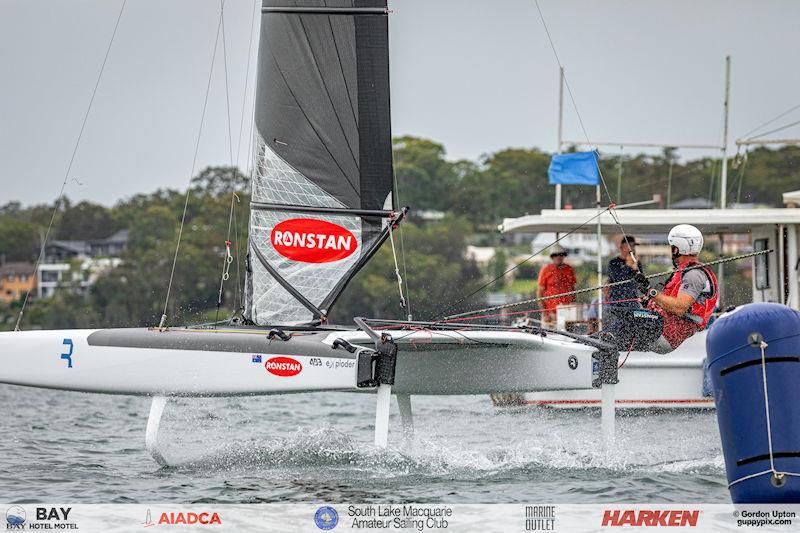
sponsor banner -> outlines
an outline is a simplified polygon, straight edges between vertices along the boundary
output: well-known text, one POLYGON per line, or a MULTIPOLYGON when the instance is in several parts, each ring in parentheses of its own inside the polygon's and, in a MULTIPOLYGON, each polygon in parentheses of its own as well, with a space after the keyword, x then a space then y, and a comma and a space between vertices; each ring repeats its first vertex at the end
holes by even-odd
POLYGON ((410 503, 372 504, 319 502, 306 504, 254 504, 220 505, 212 504, 190 505, 159 503, 135 505, 2 504, 5 531, 79 531, 83 532, 190 531, 240 532, 287 531, 297 532, 344 531, 374 532, 409 531, 438 533, 455 532, 552 532, 653 531, 665 528, 669 531, 797 531, 800 526, 800 505, 751 506, 680 504, 611 504, 607 505, 551 504, 533 502, 518 504, 416 504, 410 503))
POLYGON ((354 234, 347 229, 337 224, 325 220, 302 218, 285 220, 275 225, 270 234, 271 243, 275 250, 284 257, 293 261, 308 263, 327 263, 341 260, 353 254, 358 249, 358 241, 354 234))
POLYGON ((302 364, 294 358, 286 356, 279 356, 268 359, 264 366, 269 373, 282 377, 289 377, 297 375, 302 371, 302 364))

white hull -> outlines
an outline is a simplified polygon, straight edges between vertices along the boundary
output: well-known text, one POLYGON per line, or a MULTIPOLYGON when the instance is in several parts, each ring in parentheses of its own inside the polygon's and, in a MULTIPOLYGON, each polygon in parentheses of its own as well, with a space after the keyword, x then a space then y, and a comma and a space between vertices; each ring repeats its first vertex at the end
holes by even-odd
MULTIPOLYGON (((173 330, 165 332, 150 330, 61 330, 0 333, 0 383, 99 393, 162 396, 215 396, 273 394, 312 391, 357 391, 355 356, 342 349, 333 350, 332 343, 338 337, 363 346, 372 346, 367 335, 359 331, 322 331, 302 333, 288 341, 267 340, 265 330, 173 330), (302 370, 291 376, 274 375, 265 368, 266 363, 274 357, 288 357, 301 365, 302 370)), ((569 340, 508 331, 392 331, 400 348, 393 392, 400 394, 480 394, 484 393, 582 389, 591 387, 593 349, 569 340)))
MULTIPOLYGON (((672 353, 662 355, 648 352, 632 352, 619 372, 619 383, 615 388, 617 408, 628 409, 710 409, 715 407, 713 398, 703 396, 703 361, 705 357, 705 332, 701 332, 687 340, 672 353)), ((574 409, 600 406, 600 390, 567 391, 536 392, 526 395, 526 403, 556 408, 574 409)), ((620 362, 626 358, 623 352, 620 362)))

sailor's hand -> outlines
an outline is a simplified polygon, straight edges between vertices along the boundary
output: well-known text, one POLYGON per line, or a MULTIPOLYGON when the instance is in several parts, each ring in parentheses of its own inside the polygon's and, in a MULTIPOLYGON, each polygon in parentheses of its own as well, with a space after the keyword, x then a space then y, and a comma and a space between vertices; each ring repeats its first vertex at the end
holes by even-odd
POLYGON ((643 307, 647 307, 647 303, 658 295, 658 290, 654 288, 649 288, 645 294, 641 299, 640 302, 643 307))
POLYGON ((641 272, 637 272, 632 279, 633 279, 636 286, 637 292, 642 296, 646 295, 650 287, 650 283, 648 278, 641 272))

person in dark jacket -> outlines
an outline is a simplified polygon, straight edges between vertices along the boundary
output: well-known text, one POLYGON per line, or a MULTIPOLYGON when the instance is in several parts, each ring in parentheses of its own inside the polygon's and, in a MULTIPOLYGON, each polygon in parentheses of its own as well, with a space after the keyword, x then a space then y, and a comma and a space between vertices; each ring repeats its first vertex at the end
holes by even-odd
MULTIPOLYGON (((634 236, 622 236, 618 245, 619 255, 609 261, 607 268, 609 281, 611 283, 632 279, 638 273, 644 270, 641 261, 637 261, 638 257, 634 257, 637 243, 634 236)), ((604 310, 612 316, 615 309, 624 308, 639 308, 638 296, 635 283, 628 283, 607 288, 605 299, 609 303, 604 306, 604 310), (632 300, 621 302, 619 300, 632 300)))

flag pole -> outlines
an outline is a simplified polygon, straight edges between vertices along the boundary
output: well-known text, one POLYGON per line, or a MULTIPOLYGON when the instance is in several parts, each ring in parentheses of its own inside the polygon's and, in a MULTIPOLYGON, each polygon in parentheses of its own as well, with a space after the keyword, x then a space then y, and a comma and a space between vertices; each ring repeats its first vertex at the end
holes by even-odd
MULTIPOLYGON (((602 254, 602 225, 601 220, 602 216, 597 216, 597 285, 599 286, 603 284, 602 254)), ((597 305, 597 312, 598 330, 601 329, 603 310, 603 288, 598 288, 597 305)), ((602 213, 601 198, 601 188, 599 182, 596 188, 596 205, 598 210, 598 214, 602 213)))

